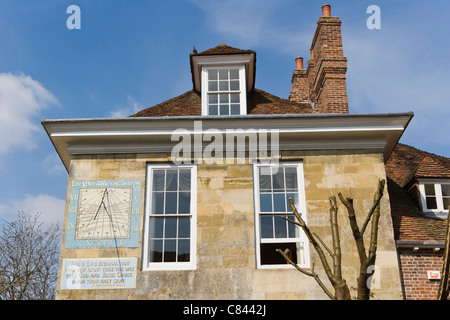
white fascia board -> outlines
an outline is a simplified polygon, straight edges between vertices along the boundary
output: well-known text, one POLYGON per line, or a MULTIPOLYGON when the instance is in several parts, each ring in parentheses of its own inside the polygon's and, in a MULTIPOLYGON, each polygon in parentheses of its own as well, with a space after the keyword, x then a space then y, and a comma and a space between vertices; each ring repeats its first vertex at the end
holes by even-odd
POLYGON ((245 136, 254 130, 267 130, 268 134, 276 130, 279 135, 280 150, 354 149, 383 149, 385 161, 406 128, 413 115, 411 112, 402 114, 329 115, 281 115, 259 116, 251 115, 228 117, 207 117, 201 116, 187 117, 139 118, 107 119, 42 120, 42 123, 62 160, 67 169, 72 155, 81 154, 147 153, 152 152, 169 152, 180 140, 172 141, 171 136, 179 129, 183 130, 178 132, 195 135, 214 134, 226 134, 229 129, 233 134, 245 136))

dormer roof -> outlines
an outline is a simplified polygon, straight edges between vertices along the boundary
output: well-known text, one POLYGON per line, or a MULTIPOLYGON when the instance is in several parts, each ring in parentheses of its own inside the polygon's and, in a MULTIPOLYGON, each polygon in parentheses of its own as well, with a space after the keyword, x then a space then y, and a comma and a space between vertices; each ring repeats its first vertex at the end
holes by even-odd
POLYGON ((255 85, 256 63, 256 52, 252 50, 245 50, 231 47, 223 43, 215 47, 211 48, 199 53, 190 53, 190 62, 193 85, 193 90, 197 92, 201 92, 201 70, 203 66, 222 66, 245 65, 246 71, 246 85, 247 91, 253 90, 255 85))

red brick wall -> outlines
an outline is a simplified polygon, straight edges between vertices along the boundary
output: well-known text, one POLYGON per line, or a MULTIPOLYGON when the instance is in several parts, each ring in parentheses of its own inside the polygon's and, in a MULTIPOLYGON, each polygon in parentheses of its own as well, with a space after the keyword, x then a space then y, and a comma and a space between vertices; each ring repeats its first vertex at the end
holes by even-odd
POLYGON ((308 62, 308 67, 304 70, 294 70, 292 81, 292 87, 289 99, 296 102, 305 102, 312 101, 319 112, 326 113, 349 113, 346 83, 347 59, 344 57, 341 33, 341 22, 338 17, 320 17, 318 24, 311 46, 311 58, 308 62))
POLYGON ((400 268, 401 268, 405 299, 408 300, 435 300, 436 298, 439 286, 439 280, 428 280, 427 271, 441 271, 442 267, 442 254, 437 254, 429 251, 425 252, 418 251, 420 252, 400 252, 400 268))

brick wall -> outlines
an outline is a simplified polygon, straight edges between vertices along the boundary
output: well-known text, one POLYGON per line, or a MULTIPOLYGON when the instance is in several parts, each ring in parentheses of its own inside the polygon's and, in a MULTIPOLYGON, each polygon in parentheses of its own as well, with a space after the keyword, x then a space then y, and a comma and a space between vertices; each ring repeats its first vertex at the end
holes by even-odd
POLYGON ((341 32, 341 22, 338 17, 321 17, 318 21, 318 25, 312 41, 311 50, 311 58, 308 62, 308 67, 304 70, 295 69, 291 80, 292 86, 289 99, 296 102, 306 102, 311 101, 314 103, 317 110, 323 113, 349 113, 346 83, 347 60, 344 56, 341 32))
POLYGON ((435 300, 436 298, 439 286, 439 280, 428 280, 427 271, 441 271, 442 267, 442 254, 437 254, 430 251, 410 252, 399 252, 400 261, 400 265, 403 281, 405 300, 435 300))

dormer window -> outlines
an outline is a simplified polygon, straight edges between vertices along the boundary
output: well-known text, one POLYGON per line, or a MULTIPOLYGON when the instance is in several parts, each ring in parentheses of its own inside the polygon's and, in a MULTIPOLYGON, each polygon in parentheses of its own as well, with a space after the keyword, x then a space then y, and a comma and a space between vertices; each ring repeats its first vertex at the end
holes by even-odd
POLYGON ((254 89, 255 79, 255 75, 256 53, 251 50, 243 50, 231 47, 223 44, 199 53, 195 52, 190 55, 192 77, 194 90, 201 94, 202 107, 201 105, 202 115, 209 116, 220 116, 243 115, 247 114, 247 93, 254 89))
POLYGON ((246 101, 245 78, 245 66, 240 66, 238 67, 203 67, 202 72, 203 81, 202 82, 202 114, 207 115, 219 115, 223 116, 232 115, 246 114, 246 101))
POLYGON ((419 181, 419 188, 422 208, 425 213, 430 213, 438 215, 448 215, 448 207, 450 203, 450 181, 419 181))

